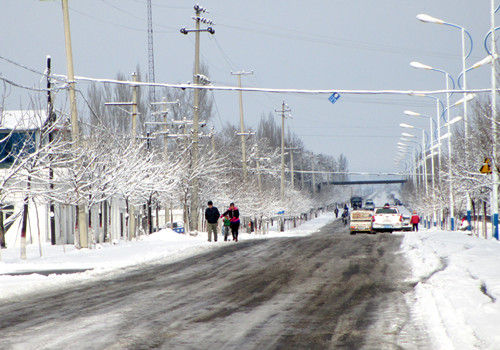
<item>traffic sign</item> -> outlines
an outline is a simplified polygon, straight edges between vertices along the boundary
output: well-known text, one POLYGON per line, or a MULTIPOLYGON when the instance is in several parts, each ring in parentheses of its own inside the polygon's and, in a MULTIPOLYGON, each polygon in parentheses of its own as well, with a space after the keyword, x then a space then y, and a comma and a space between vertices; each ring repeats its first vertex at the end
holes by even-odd
POLYGON ((329 101, 333 104, 340 98, 340 94, 338 92, 335 92, 329 97, 329 101))
POLYGON ((491 159, 489 158, 485 158, 484 161, 484 163, 480 169, 480 172, 484 174, 490 174, 492 173, 491 166, 491 159))

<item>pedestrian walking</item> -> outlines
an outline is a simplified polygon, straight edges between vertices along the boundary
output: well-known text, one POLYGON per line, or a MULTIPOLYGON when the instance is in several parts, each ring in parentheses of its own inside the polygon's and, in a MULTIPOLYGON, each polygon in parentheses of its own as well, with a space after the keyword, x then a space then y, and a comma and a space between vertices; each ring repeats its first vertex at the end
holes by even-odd
POLYGON ((212 240, 212 232, 214 237, 214 241, 217 242, 217 238, 218 220, 220 216, 218 209, 214 206, 212 201, 208 201, 207 206, 208 206, 205 211, 205 217, 207 221, 208 241, 211 242, 212 240))
POLYGON ((417 215, 416 211, 414 211, 411 217, 410 222, 412 225, 412 231, 417 231, 418 233, 418 225, 420 221, 420 217, 417 215))
POLYGON ((236 243, 238 240, 238 232, 240 224, 239 213, 239 211, 237 207, 235 207, 234 203, 230 203, 229 209, 225 211, 222 215, 223 216, 228 216, 230 221, 230 226, 233 239, 236 243))
POLYGON ((226 215, 227 216, 223 216, 223 229, 222 227, 223 232, 222 232, 224 237, 224 241, 227 241, 228 239, 230 228, 230 220, 228 216, 226 215))
POLYGON ((335 207, 334 212, 336 216, 337 219, 338 217, 339 210, 338 207, 335 207))

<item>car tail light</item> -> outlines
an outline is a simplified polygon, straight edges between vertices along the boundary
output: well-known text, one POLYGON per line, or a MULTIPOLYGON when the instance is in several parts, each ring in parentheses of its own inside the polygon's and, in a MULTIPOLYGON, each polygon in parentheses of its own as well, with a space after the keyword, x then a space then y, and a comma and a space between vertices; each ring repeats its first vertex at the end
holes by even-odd
POLYGON ((375 222, 375 216, 372 216, 372 222, 375 222))
POLYGON ((403 222, 403 217, 404 216, 400 215, 400 222, 403 222))

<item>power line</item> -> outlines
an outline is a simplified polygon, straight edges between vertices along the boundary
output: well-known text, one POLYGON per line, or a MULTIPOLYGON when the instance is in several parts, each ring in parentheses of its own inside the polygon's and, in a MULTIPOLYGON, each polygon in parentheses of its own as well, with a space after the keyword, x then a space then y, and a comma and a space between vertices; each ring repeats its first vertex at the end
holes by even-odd
POLYGON ((18 67, 29 71, 36 74, 43 76, 46 76, 46 73, 27 66, 23 64, 16 62, 10 59, 3 56, 0 56, 0 59, 5 61, 18 67))
POLYGON ((400 134, 394 135, 363 135, 357 134, 347 135, 343 134, 343 135, 322 134, 321 134, 297 134, 297 136, 304 137, 319 137, 340 138, 360 138, 358 137, 367 138, 400 138, 400 134))
POLYGON ((231 70, 234 70, 234 65, 229 57, 225 52, 219 43, 216 37, 214 37, 210 36, 209 38, 213 41, 214 41, 217 47, 223 58, 226 62, 231 70))
MULTIPOLYGON (((71 11, 83 16, 91 19, 95 21, 112 25, 139 32, 144 32, 148 31, 146 29, 133 27, 121 24, 111 21, 98 18, 92 15, 79 10, 73 9, 75 8, 70 7, 71 11)), ((157 33, 173 33, 177 31, 172 29, 168 31, 156 30, 157 33)))
MULTIPOLYGON (((447 93, 487 93, 492 92, 490 88, 458 90, 454 89, 422 90, 409 90, 387 89, 372 90, 356 89, 340 89, 336 88, 324 89, 300 89, 278 88, 241 87, 233 86, 211 85, 205 85, 185 83, 164 83, 136 82, 123 80, 95 78, 80 76, 75 76, 75 80, 124 85, 149 86, 153 86, 169 88, 183 89, 225 91, 242 91, 287 94, 315 94, 320 95, 336 93, 350 95, 396 95, 407 96, 417 95, 415 96, 442 94, 447 93)), ((66 75, 54 75, 54 76, 67 79, 66 75)), ((496 90, 500 91, 500 88, 496 90)))
POLYGON ((57 87, 50 89, 43 88, 39 88, 31 87, 17 83, 9 79, 0 76, 0 80, 12 86, 14 86, 20 88, 37 92, 57 91, 62 90, 60 89, 65 89, 65 87, 57 87))
MULTIPOLYGON (((331 37, 314 34, 309 34, 302 31, 295 30, 288 28, 282 30, 287 33, 294 32, 294 35, 289 35, 260 29, 252 28, 252 33, 259 33, 265 35, 292 40, 294 41, 298 40, 312 43, 323 44, 354 49, 359 49, 386 53, 403 54, 407 56, 409 52, 442 58, 456 58, 460 56, 453 54, 441 53, 433 51, 417 50, 410 48, 399 47, 380 43, 375 44, 347 39, 331 38, 331 37)), ((243 27, 219 23, 220 26, 243 31, 248 32, 248 27, 243 27)))

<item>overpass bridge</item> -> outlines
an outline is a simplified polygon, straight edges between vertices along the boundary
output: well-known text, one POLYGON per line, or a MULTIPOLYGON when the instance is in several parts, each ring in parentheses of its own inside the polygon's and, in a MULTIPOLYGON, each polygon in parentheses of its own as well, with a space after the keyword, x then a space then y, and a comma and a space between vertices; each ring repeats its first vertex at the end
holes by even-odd
POLYGON ((373 184, 371 185, 382 184, 403 184, 407 182, 407 179, 386 179, 384 180, 356 180, 334 181, 322 182, 318 184, 317 183, 317 188, 318 192, 321 191, 321 188, 328 185, 341 185, 339 186, 348 185, 368 185, 373 184))

